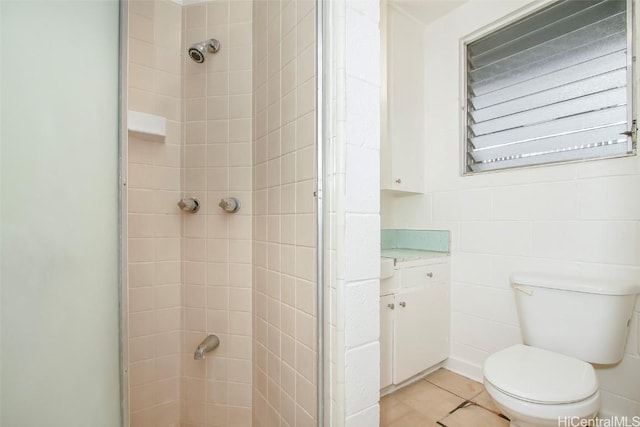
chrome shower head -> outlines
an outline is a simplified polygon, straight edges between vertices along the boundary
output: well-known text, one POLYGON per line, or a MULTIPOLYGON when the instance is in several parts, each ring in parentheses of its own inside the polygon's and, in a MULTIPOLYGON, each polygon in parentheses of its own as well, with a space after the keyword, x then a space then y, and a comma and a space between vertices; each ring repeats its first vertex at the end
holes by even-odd
POLYGON ((216 53, 220 48, 220 42, 215 39, 210 39, 205 41, 197 43, 191 46, 188 50, 188 55, 194 62, 199 63, 203 63, 208 52, 212 53, 216 53))

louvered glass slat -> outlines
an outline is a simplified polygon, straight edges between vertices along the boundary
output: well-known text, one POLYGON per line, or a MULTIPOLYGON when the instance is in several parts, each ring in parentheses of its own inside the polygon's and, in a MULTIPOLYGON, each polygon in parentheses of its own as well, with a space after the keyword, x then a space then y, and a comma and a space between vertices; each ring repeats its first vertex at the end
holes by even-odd
POLYGON ((555 152, 512 159, 501 160, 496 162, 480 163, 476 163, 470 165, 470 169, 475 172, 517 167, 549 163, 553 163, 600 158, 607 158, 625 155, 627 150, 626 145, 626 140, 622 140, 611 143, 603 143, 603 145, 587 148, 580 148, 559 152, 555 152))
POLYGON ((471 144, 476 148, 481 148, 489 146, 494 146, 523 141, 527 141, 542 138, 551 135, 561 135, 565 133, 602 126, 609 124, 620 123, 626 122, 626 106, 621 106, 558 119, 548 122, 506 130, 487 135, 470 137, 471 144))
MULTIPOLYGON (((552 121, 561 118, 590 112, 612 107, 626 105, 626 88, 622 87, 613 90, 609 90, 544 106, 540 108, 536 108, 502 117, 492 120, 476 123, 471 125, 471 129, 476 136, 484 135, 525 126, 552 121)), ((622 113, 626 114, 626 110, 622 113)))
POLYGON ((482 162, 494 159, 516 157, 519 155, 527 155, 533 153, 540 153, 551 152, 576 147, 589 146, 611 140, 627 140, 620 134, 626 130, 626 124, 611 125, 599 128, 594 128, 577 132, 530 141, 499 146, 493 146, 472 150, 470 150, 469 155, 475 162, 482 162))
POLYGON ((626 54, 623 50, 619 52, 568 67, 549 74, 544 74, 526 81, 520 83, 505 87, 501 89, 481 95, 476 95, 472 97, 474 109, 478 110, 514 99, 544 91, 590 78, 617 70, 626 70, 626 54))
POLYGON ((467 172, 474 172, 545 163, 625 155, 631 152, 630 138, 622 134, 630 129, 628 106, 629 97, 627 43, 626 1, 614 0, 593 1, 563 0, 500 30, 493 34, 467 45, 467 172))
POLYGON ((625 87, 627 76, 625 67, 602 75, 598 75, 571 83, 562 85, 527 96, 523 96, 471 112, 471 117, 474 123, 482 122, 505 116, 546 106, 547 105, 585 96, 594 93, 625 87))
POLYGON ((620 46, 624 46, 626 42, 624 32, 619 32, 597 40, 585 40, 585 43, 570 50, 545 57, 542 61, 532 62, 522 67, 512 69, 505 73, 499 75, 495 75, 483 80, 473 80, 473 89, 476 96, 479 96, 494 91, 547 74, 599 58, 604 57, 617 51, 619 55, 621 51, 624 57, 624 49, 620 46))
POLYGON ((593 33, 593 29, 586 27, 597 23, 604 28, 610 26, 605 22, 613 16, 624 12, 624 5, 618 2, 604 1, 597 5, 577 11, 571 15, 562 18, 556 21, 548 23, 529 33, 520 36, 500 46, 481 54, 474 54, 472 65, 476 68, 480 68, 486 65, 498 62, 532 48, 543 45, 555 39, 559 39, 575 31, 588 31, 593 33))
POLYGON ((625 25, 626 15, 622 13, 604 20, 594 23, 588 26, 572 32, 537 46, 524 50, 482 67, 475 69, 471 72, 471 76, 472 80, 481 80, 493 76, 507 72, 512 69, 524 66, 532 62, 540 61, 551 55, 559 53, 566 52, 572 48, 583 43, 587 40, 600 39, 619 32, 625 25))
POLYGON ((572 15, 581 10, 601 3, 604 0, 585 0, 581 3, 566 0, 556 2, 548 6, 539 13, 528 15, 509 25, 493 32, 476 41, 469 47, 470 51, 473 55, 479 55, 485 52, 490 51, 506 43, 545 26, 550 22, 554 22, 563 17, 572 15))

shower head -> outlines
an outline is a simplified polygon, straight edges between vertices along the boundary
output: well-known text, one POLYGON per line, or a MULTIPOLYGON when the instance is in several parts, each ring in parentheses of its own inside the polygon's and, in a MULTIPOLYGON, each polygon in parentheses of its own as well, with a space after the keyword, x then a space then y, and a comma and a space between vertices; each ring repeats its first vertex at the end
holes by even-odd
POLYGON ((203 63, 208 52, 212 53, 216 53, 220 48, 220 42, 215 39, 210 39, 205 41, 197 43, 191 46, 188 50, 188 55, 194 62, 199 63, 203 63))

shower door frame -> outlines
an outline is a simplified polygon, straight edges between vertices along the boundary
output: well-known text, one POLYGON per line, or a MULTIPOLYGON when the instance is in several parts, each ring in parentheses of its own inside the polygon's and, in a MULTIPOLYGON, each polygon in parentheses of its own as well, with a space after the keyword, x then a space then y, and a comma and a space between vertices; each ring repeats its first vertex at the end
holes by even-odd
POLYGON ((129 0, 118 0, 120 11, 119 30, 120 44, 119 63, 119 121, 120 125, 118 150, 119 160, 118 200, 119 208, 119 268, 120 336, 120 373, 121 427, 130 427, 129 400, 129 376, 128 337, 129 333, 128 324, 128 270, 127 266, 128 254, 127 245, 128 235, 127 231, 128 219, 127 187, 128 169, 128 128, 127 123, 128 95, 128 22, 129 0))

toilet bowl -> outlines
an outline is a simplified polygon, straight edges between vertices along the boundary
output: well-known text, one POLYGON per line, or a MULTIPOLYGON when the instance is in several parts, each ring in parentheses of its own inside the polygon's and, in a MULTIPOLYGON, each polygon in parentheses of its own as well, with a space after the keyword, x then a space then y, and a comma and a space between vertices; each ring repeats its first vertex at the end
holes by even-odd
POLYGON ((598 414, 600 407, 599 385, 592 364, 617 364, 622 358, 637 295, 640 291, 638 284, 571 276, 555 276, 542 273, 520 273, 511 273, 510 281, 514 294, 523 343, 498 351, 487 358, 484 365, 484 382, 488 393, 514 427, 529 427, 585 425, 598 414))
POLYGON ((503 414, 510 418, 512 427, 539 427, 569 425, 569 419, 574 423, 578 420, 589 420, 597 415, 600 405, 600 395, 596 376, 593 368, 590 364, 574 358, 537 348, 523 345, 516 345, 493 354, 486 360, 484 368, 484 378, 485 388, 503 414))

